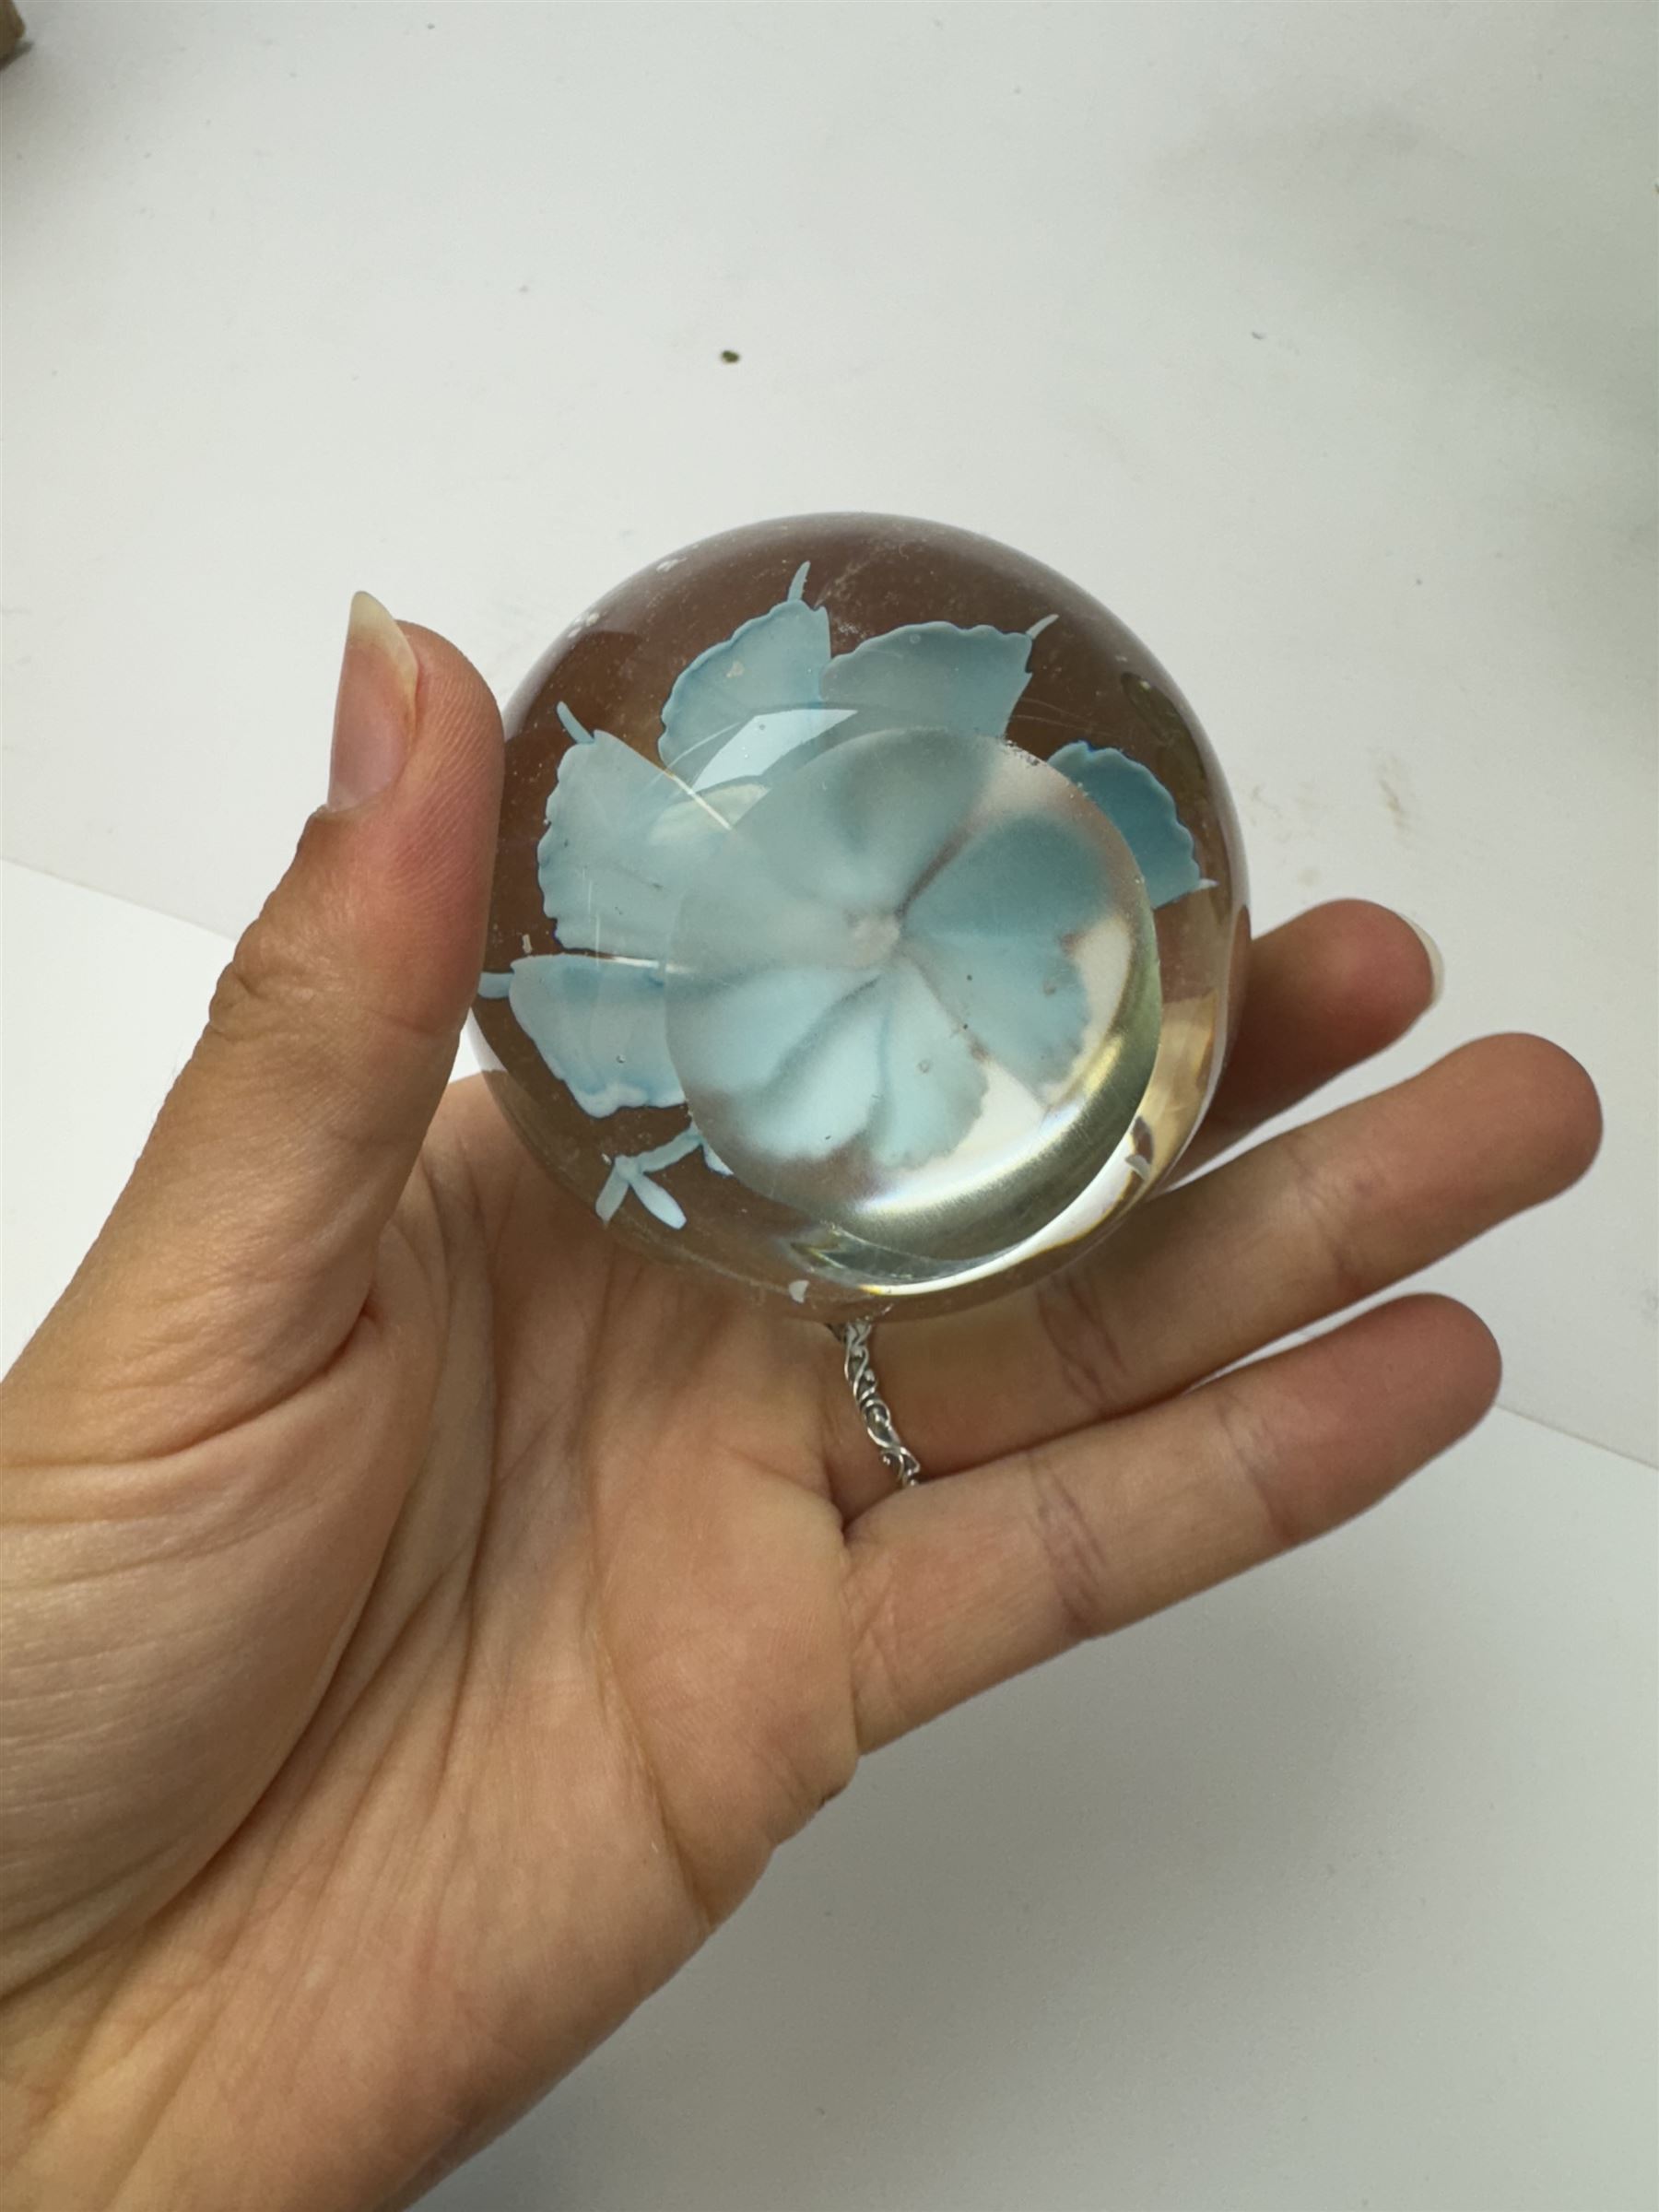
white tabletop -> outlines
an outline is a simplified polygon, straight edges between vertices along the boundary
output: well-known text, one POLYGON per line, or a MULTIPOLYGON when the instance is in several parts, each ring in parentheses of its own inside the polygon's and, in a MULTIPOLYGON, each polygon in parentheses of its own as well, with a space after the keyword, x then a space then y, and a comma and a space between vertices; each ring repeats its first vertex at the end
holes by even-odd
POLYGON ((1655 1280, 1653 11, 1644 6, 32 6, 32 47, 0 79, 5 180, 6 1352, 15 1349, 91 1237, 197 1024, 212 976, 321 794, 334 665, 352 587, 451 632, 501 688, 596 591, 674 545, 759 514, 840 506, 907 511, 987 529, 1078 577, 1146 636, 1203 712, 1240 797, 1262 925, 1339 890, 1400 904, 1441 941, 1446 999, 1376 1074, 1398 1076, 1488 1028, 1539 1028, 1586 1061, 1609 1109, 1604 1159, 1579 1192, 1435 1272, 1499 1331, 1507 1410, 1402 1498, 1335 1542, 972 1709, 870 1774, 778 1867, 735 1927, 499 2149, 438 2194, 449 2212, 1127 2207, 1620 2212, 1654 2202, 1653 1996, 1655 1280))

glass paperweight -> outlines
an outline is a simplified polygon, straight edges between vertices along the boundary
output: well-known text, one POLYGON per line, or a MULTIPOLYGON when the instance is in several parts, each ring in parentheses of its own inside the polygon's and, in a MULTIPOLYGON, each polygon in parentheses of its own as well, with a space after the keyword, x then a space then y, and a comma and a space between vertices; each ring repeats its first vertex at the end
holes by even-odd
POLYGON ((1171 679, 1125 628, 1081 589, 1029 557, 962 530, 888 516, 836 514, 763 522, 660 559, 595 603, 558 639, 510 705, 501 829, 476 1026, 489 1083, 537 1160, 618 1235, 831 1323, 965 1304, 1065 1262, 1166 1176, 1205 1112, 1236 1016, 1247 925, 1237 824, 1211 748, 1171 679))

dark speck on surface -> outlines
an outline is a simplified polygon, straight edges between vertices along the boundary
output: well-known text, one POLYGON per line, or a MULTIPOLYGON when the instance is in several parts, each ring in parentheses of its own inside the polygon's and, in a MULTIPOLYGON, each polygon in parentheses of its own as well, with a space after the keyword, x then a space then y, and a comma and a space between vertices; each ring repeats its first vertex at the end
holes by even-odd
POLYGON ((730 348, 724 348, 721 353, 720 358, 723 362, 729 364, 734 364, 739 361, 740 356, 737 351, 730 348))

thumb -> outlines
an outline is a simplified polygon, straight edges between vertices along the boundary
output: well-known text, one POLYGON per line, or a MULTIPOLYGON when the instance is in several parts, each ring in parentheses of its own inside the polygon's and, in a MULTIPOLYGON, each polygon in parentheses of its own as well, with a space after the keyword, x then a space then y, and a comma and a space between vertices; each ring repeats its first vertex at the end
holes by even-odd
POLYGON ((375 600, 359 593, 352 606, 338 691, 328 804, 308 821, 290 867, 238 947, 213 998, 206 1030, 164 1106, 124 1194, 76 1278, 16 1372, 11 1415, 25 1412, 36 1351, 54 1376, 54 1456, 116 1449, 124 1456, 171 1449, 276 1403, 330 1359, 364 1313, 381 1241, 441 1097, 479 971, 501 782, 500 719, 483 679, 455 649, 430 632, 399 626, 375 600), (65 1374, 75 1375, 73 1442, 65 1434, 65 1374))

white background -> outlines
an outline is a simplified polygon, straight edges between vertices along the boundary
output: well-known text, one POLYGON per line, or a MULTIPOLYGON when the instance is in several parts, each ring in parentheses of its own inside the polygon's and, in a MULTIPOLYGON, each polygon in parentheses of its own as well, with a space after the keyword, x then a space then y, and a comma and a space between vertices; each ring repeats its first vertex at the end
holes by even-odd
POLYGON ((335 655, 354 586, 453 633, 500 688, 606 583, 682 541, 759 514, 838 505, 917 512, 991 531, 1076 574, 1141 631, 1200 707, 1237 787, 1263 925, 1338 890, 1400 904, 1441 941, 1447 997, 1380 1072, 1399 1075, 1488 1027, 1541 1028, 1586 1061, 1609 1109, 1603 1163, 1575 1194, 1436 1273, 1497 1326, 1509 1409, 1402 1499, 1334 1542, 983 1703, 870 1768, 698 1964, 501 2146, 438 2193, 446 2212, 1126 2207, 1625 2212, 1654 2204, 1654 1457, 1653 13, 1643 6, 79 6, 34 0, 31 49, 4 76, 6 1352, 16 1348, 92 1234, 197 1023, 210 979, 322 793, 335 655))

